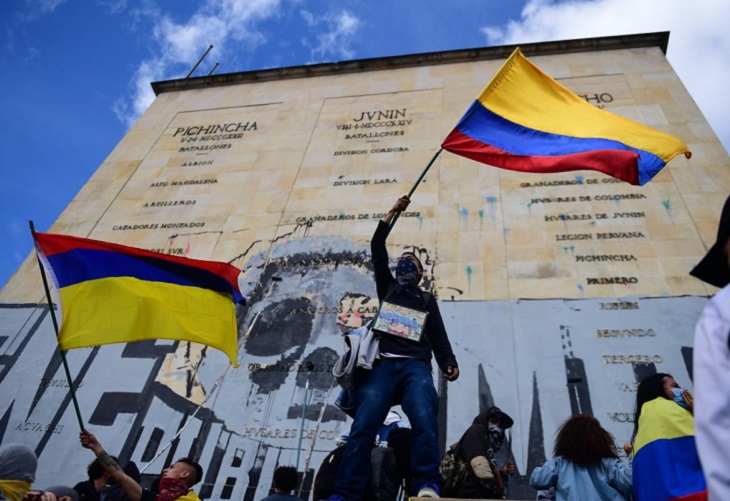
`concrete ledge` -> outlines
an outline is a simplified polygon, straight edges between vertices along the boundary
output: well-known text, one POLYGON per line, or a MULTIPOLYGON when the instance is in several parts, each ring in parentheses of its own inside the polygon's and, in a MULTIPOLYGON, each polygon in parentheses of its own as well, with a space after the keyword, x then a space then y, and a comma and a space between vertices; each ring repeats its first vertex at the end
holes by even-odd
MULTIPOLYGON (((408 497, 409 501, 432 501, 433 498, 413 497, 408 497)), ((463 501, 463 498, 442 498, 438 498, 444 501, 463 501)), ((473 501, 499 501, 494 498, 482 498, 484 499, 472 500, 473 501)), ((532 500, 511 500, 514 501, 534 501, 532 500)))
MULTIPOLYGON (((480 60, 505 60, 518 45, 487 47, 364 59, 258 70, 153 82, 151 85, 155 95, 167 92, 177 92, 186 90, 279 80, 337 75, 380 70, 459 63, 480 60)), ((529 57, 545 55, 652 47, 658 47, 666 54, 670 32, 649 33, 569 40, 518 44, 524 54, 529 57)))

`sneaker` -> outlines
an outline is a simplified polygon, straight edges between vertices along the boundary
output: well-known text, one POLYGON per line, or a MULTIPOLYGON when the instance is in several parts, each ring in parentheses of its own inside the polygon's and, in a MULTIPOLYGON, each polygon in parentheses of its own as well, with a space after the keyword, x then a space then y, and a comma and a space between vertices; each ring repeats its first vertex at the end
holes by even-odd
POLYGON ((417 497, 422 498, 440 498, 439 491, 440 490, 436 484, 430 483, 425 483, 418 492, 417 497))

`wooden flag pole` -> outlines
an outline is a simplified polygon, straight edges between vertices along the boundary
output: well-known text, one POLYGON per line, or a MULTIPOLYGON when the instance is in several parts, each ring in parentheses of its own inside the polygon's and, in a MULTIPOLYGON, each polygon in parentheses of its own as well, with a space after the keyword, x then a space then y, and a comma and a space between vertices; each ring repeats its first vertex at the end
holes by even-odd
MULTIPOLYGON (((421 174, 407 195, 410 198, 433 164, 443 150, 443 148, 439 148, 439 149, 434 155, 421 174)), ((396 213, 391 222, 389 228, 389 232, 390 232, 398 219, 400 215, 400 212, 396 213)))
MULTIPOLYGON (((64 350, 61 350, 59 344, 59 350, 69 386, 69 389, 74 406, 75 411, 81 431, 85 429, 81 415, 79 405, 77 400, 73 383, 64 350)), ((48 305, 52 321, 58 342, 59 328, 47 279, 44 269, 36 248, 36 255, 43 283, 48 303, 48 305)), ((34 243, 35 241, 34 235, 35 231, 33 220, 29 221, 34 243)))

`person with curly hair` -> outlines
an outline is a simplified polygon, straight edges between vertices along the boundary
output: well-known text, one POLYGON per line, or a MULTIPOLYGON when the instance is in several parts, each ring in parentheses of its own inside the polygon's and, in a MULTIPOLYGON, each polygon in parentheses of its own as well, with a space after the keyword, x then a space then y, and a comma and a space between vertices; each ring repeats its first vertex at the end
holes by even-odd
POLYGON ((577 414, 565 421, 558 430, 554 450, 554 457, 541 466, 534 469, 530 478, 530 483, 533 488, 540 489, 556 488, 556 501, 583 501, 587 500, 614 501, 624 501, 630 499, 632 487, 632 470, 619 459, 613 436, 601 426, 599 421, 592 416, 577 414))

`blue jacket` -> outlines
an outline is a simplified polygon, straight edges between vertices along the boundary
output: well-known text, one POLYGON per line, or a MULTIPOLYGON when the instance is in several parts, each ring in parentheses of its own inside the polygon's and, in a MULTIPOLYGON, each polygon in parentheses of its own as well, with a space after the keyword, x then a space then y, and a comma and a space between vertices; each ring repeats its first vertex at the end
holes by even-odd
POLYGON ((618 459, 604 458, 600 464, 589 468, 577 465, 559 456, 548 461, 542 466, 534 469, 530 478, 530 483, 533 488, 539 489, 556 488, 556 501, 624 501, 630 499, 632 488, 632 473, 631 466, 627 466, 618 459))

